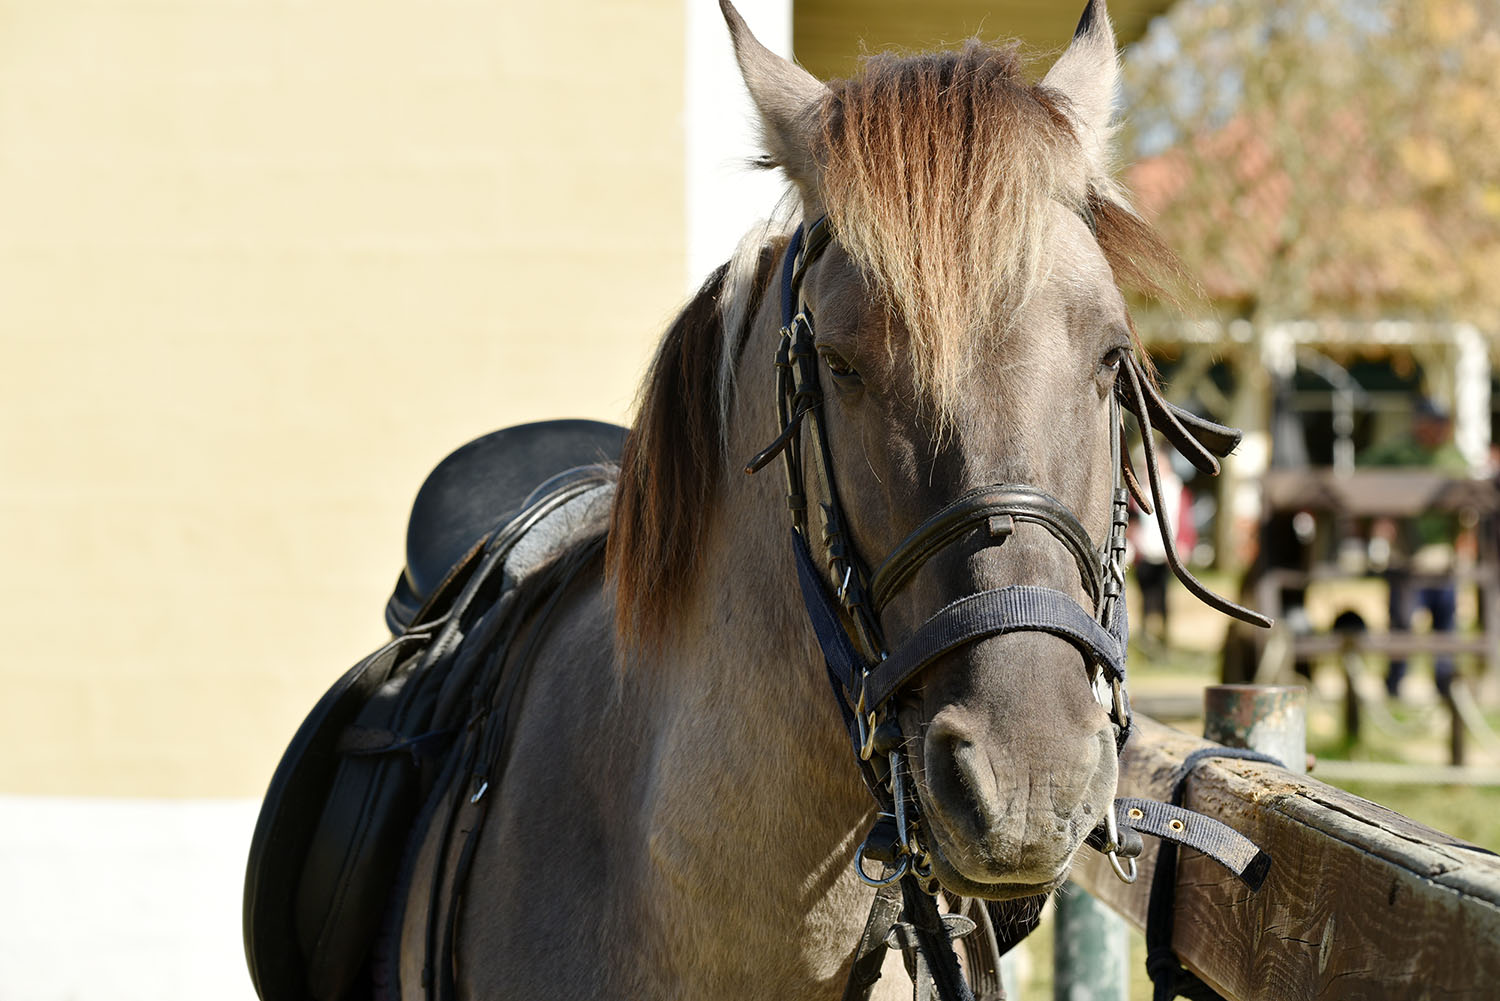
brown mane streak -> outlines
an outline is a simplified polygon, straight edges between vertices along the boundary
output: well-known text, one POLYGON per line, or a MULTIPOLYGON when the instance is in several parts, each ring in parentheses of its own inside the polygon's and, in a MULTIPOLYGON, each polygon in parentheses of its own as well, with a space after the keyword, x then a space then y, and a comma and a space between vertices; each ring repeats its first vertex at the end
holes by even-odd
MULTIPOLYGON (((664 638, 668 622, 688 589, 724 464, 719 375, 721 356, 726 347, 723 311, 728 264, 717 269, 678 315, 663 338, 642 387, 636 419, 625 441, 606 550, 606 567, 616 586, 616 628, 621 639, 631 646, 658 645, 664 638)), ((773 254, 762 249, 752 286, 741 293, 752 297, 743 316, 754 317, 773 254)), ((738 351, 743 330, 729 349, 738 351)))
POLYGON ((1099 245, 1113 271, 1116 281, 1124 288, 1173 305, 1181 305, 1184 299, 1202 298, 1202 291, 1174 253, 1147 222, 1133 211, 1095 191, 1090 190, 1088 209, 1099 245))
POLYGON ((960 381, 987 336, 1003 336, 1008 315, 1035 290, 1055 201, 1082 209, 1089 184, 1083 151, 1051 91, 1028 83, 1015 47, 995 48, 971 39, 961 50, 913 56, 876 55, 854 79, 834 82, 824 109, 821 190, 841 244, 875 286, 887 295, 910 333, 911 345, 888 345, 888 351, 908 347, 920 389, 943 419, 952 414, 960 381))
POLYGON ((961 378, 977 353, 993 345, 985 339, 1004 336, 1010 314, 1036 290, 1055 203, 1061 202, 1087 219, 1121 285, 1170 302, 1192 297, 1197 288, 1147 222, 1115 197, 1113 182, 1094 175, 1068 117, 1066 99, 1054 90, 1026 81, 1017 47, 996 48, 972 39, 959 50, 911 56, 883 54, 870 58, 856 78, 833 82, 822 112, 821 191, 841 244, 903 319, 911 343, 885 345, 910 355, 919 390, 944 422, 951 416, 961 378))

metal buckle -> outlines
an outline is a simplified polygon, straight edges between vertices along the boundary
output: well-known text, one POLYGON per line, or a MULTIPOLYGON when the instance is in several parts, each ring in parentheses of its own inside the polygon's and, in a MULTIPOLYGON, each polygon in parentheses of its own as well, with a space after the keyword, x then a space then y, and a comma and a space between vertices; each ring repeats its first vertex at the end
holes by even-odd
POLYGON ((1106 811, 1105 821, 1106 843, 1102 850, 1117 877, 1126 884, 1132 884, 1137 880, 1138 871, 1135 857, 1126 859, 1123 864, 1118 854, 1119 842, 1117 821, 1113 804, 1110 804, 1106 811))
POLYGON ((906 854, 901 857, 890 875, 880 878, 871 877, 864 871, 864 863, 865 843, 861 843, 856 852, 855 869, 858 878, 867 885, 878 888, 892 884, 907 874, 911 867, 912 857, 906 854))
POLYGON ((1128 725, 1128 711, 1126 705, 1123 684, 1119 678, 1113 678, 1111 684, 1113 705, 1112 710, 1116 723, 1123 728, 1128 725))
POLYGON ((1124 868, 1118 855, 1114 852, 1108 852, 1106 856, 1115 874, 1123 883, 1130 884, 1136 882, 1138 874, 1136 861, 1133 857, 1125 860, 1127 864, 1124 868))
POLYGON ((856 873, 862 882, 874 887, 889 885, 909 873, 918 877, 927 892, 935 894, 939 888, 933 878, 931 854, 921 847, 915 824, 908 818, 908 797, 904 772, 905 766, 901 751, 897 749, 888 752, 888 759, 893 806, 890 816, 895 819, 899 856, 892 873, 879 878, 871 876, 865 871, 865 855, 868 839, 860 845, 856 852, 855 867, 856 873))
POLYGON ((859 692, 854 708, 860 744, 859 756, 862 761, 869 761, 873 757, 877 715, 875 711, 867 709, 866 684, 869 670, 862 670, 859 692))
POLYGON ((836 590, 836 596, 841 602, 847 593, 853 569, 852 564, 847 566, 843 576, 842 581, 836 590))

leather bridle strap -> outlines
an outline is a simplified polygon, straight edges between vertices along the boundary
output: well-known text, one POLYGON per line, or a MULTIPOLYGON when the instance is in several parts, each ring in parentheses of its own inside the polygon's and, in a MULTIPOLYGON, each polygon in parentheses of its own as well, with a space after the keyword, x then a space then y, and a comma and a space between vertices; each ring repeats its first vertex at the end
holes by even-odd
MULTIPOLYGON (((1167 414, 1174 431, 1191 437, 1176 418, 1175 409, 1166 406, 1150 385, 1150 381, 1133 358, 1122 368, 1128 384, 1127 404, 1139 421, 1148 477, 1153 497, 1157 500, 1157 519, 1164 551, 1170 567, 1183 586, 1202 602, 1226 614, 1254 625, 1268 627, 1273 623, 1269 617, 1222 597, 1208 589, 1184 565, 1177 551, 1168 513, 1161 509, 1162 488, 1150 414, 1154 411, 1167 414)), ((1209 455, 1213 471, 1218 472, 1218 463, 1209 455)), ((1205 456, 1209 453, 1200 443, 1199 449, 1205 456)))
POLYGON ((1032 585, 1013 585, 960 597, 930 617, 885 660, 871 667, 865 680, 865 700, 871 706, 882 705, 919 672, 944 655, 967 644, 990 637, 1025 631, 1049 633, 1075 645, 1088 663, 1099 665, 1111 681, 1125 679, 1125 638, 1106 629, 1069 596, 1051 588, 1032 585))
POLYGON ((1084 587, 1097 605, 1101 597, 1101 554, 1095 550, 1088 533, 1068 507, 1048 493, 1025 484, 996 484, 983 486, 958 497, 914 529, 877 568, 870 582, 870 597, 877 615, 925 562, 964 533, 982 525, 993 539, 1002 543, 1018 522, 1039 524, 1067 548, 1076 562, 1084 587))

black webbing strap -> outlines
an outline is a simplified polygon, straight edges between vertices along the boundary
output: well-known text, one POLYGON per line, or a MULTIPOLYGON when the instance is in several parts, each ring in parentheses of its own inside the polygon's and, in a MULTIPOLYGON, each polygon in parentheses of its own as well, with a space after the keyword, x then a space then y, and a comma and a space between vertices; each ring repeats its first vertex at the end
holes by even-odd
POLYGON ((856 698, 864 670, 864 662, 853 646, 827 595, 818 570, 801 533, 793 529, 792 536, 798 579, 808 616, 824 658, 828 679, 862 773, 878 803, 884 804, 888 799, 865 761, 860 758, 861 743, 858 723, 851 699, 856 698))
POLYGON ((1078 648, 1088 662, 1098 662, 1111 680, 1125 678, 1125 646, 1069 596, 1052 588, 1033 585, 1012 585, 964 596, 944 607, 919 626, 887 659, 871 668, 865 692, 870 705, 879 706, 926 666, 948 652, 980 639, 1021 631, 1043 632, 1065 639, 1078 648))
POLYGON ((1005 1001, 1006 994, 1002 979, 1000 962, 1005 950, 1001 948, 989 902, 980 898, 963 898, 948 894, 950 911, 970 920, 976 926, 963 938, 964 973, 977 1001, 1005 1001))
MULTIPOLYGON (((1182 966, 1172 947, 1174 923, 1178 848, 1176 841, 1166 840, 1159 849, 1149 896, 1145 936, 1147 945, 1146 970, 1153 984, 1153 1001, 1171 1001, 1179 996, 1196 1001, 1225 1001, 1215 990, 1182 966)), ((1179 767, 1171 795, 1171 806, 1181 807, 1187 779, 1199 762, 1211 757, 1230 758, 1268 763, 1283 767, 1283 763, 1272 756, 1246 749, 1219 747, 1206 747, 1190 753, 1179 767)), ((1259 878, 1252 888, 1257 889, 1270 867, 1270 857, 1259 851, 1264 863, 1252 861, 1247 870, 1258 870, 1259 878)))
MULTIPOLYGON (((1253 891, 1259 889, 1269 871, 1271 857, 1242 834, 1212 817, 1178 806, 1153 800, 1122 797, 1114 800, 1119 831, 1131 830, 1194 849, 1212 858, 1253 891)), ((1095 848, 1097 830, 1086 843, 1095 848)))
MULTIPOLYGON (((926 973, 931 979, 930 989, 940 1001, 975 1001, 971 988, 964 978, 947 929, 937 908, 935 899, 922 888, 915 876, 908 874, 899 881, 905 905, 904 914, 915 936, 914 949, 906 949, 908 957, 914 964, 925 960, 926 973)), ((914 995, 917 1001, 928 1001, 924 996, 927 986, 914 967, 912 971, 914 983, 914 995)))
POLYGON ((809 619, 830 671, 844 684, 851 695, 856 693, 865 662, 854 648, 842 623, 828 598, 820 573, 801 533, 793 531, 792 538, 799 584, 809 619))

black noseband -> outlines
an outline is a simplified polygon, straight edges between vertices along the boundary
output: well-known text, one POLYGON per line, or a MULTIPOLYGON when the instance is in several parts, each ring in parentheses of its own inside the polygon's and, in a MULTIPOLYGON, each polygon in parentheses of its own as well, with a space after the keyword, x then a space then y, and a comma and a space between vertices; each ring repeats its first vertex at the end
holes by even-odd
POLYGON ((978 488, 952 501, 913 530, 875 571, 871 579, 870 597, 877 614, 927 560, 967 531, 982 526, 994 541, 1001 542, 1012 532, 1017 522, 1040 524, 1070 551, 1078 568, 1083 587, 1097 605, 1103 592, 1101 569, 1107 555, 1096 550, 1088 534, 1071 510, 1051 494, 1025 484, 996 484, 978 488))

